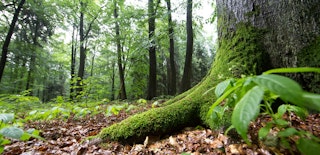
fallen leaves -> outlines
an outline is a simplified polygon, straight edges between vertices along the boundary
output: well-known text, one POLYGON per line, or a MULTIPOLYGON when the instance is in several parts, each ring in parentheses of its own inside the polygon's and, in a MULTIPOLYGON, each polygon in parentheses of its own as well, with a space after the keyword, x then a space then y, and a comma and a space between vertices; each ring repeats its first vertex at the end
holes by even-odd
MULTIPOLYGON (((124 145, 117 142, 109 142, 99 145, 102 139, 97 139, 96 142, 88 143, 82 142, 86 137, 98 134, 102 128, 109 126, 126 118, 133 114, 148 110, 145 107, 128 113, 120 110, 119 115, 114 115, 107 117, 101 114, 90 116, 80 119, 72 119, 72 117, 66 121, 58 120, 43 122, 27 122, 25 128, 35 128, 41 130, 41 136, 47 140, 30 139, 29 141, 21 141, 13 140, 12 144, 5 146, 5 150, 4 155, 14 154, 31 155, 49 155, 53 154, 70 155, 82 155, 86 154, 93 155, 99 155, 130 154, 134 155, 143 154, 152 154, 159 155, 166 154, 170 155, 177 154, 190 154, 194 155, 207 154, 250 154, 254 155, 259 154, 269 155, 274 153, 279 154, 290 154, 289 150, 281 149, 274 147, 270 147, 264 144, 253 141, 253 145, 249 146, 242 141, 231 134, 227 136, 221 131, 215 131, 208 129, 200 129, 189 127, 179 132, 162 138, 156 135, 150 135, 146 137, 144 144, 124 145)), ((292 124, 297 129, 305 130, 320 138, 320 114, 314 114, 302 120, 294 114, 289 114, 285 116, 292 124)), ((257 131, 272 119, 267 116, 260 116, 256 121, 250 124, 249 130, 250 138, 257 141, 257 131)), ((274 133, 279 132, 277 129, 273 129, 274 133)))

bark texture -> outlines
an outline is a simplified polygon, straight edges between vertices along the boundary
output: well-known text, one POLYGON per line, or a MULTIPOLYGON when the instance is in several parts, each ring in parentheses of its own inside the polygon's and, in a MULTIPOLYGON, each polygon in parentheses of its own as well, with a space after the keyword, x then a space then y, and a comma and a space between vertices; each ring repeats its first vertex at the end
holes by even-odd
MULTIPOLYGON (((266 54, 264 65, 264 69, 287 67, 301 67, 305 66, 316 67, 320 67, 320 58, 318 53, 320 47, 319 42, 320 26, 320 1, 316 0, 308 0, 304 1, 296 0, 273 1, 265 0, 246 0, 242 1, 224 0, 217 0, 217 6, 218 12, 224 12, 223 19, 219 22, 228 23, 227 28, 223 26, 220 26, 219 34, 220 38, 228 33, 235 31, 237 23, 248 23, 256 28, 264 31, 264 33, 259 40, 266 54), (224 28, 226 30, 220 30, 224 28)), ((320 93, 320 79, 319 75, 313 74, 291 74, 289 76, 300 82, 307 90, 320 93)))
POLYGON ((12 20, 10 26, 9 30, 7 34, 4 42, 2 48, 2 53, 0 63, 0 83, 1 81, 5 67, 7 59, 8 51, 9 46, 12 35, 13 35, 15 26, 22 8, 25 2, 25 0, 21 0, 19 4, 17 9, 16 9, 12 20))
POLYGON ((148 92, 147 99, 151 99, 156 96, 157 84, 156 78, 157 74, 156 67, 157 69, 156 56, 156 50, 154 34, 155 32, 155 15, 156 15, 154 7, 154 2, 153 0, 149 0, 148 3, 148 12, 149 20, 148 18, 149 32, 149 40, 150 44, 149 49, 149 73, 148 92))
POLYGON ((174 54, 175 53, 174 50, 175 49, 174 42, 174 31, 172 19, 172 16, 171 11, 172 13, 171 6, 171 2, 170 0, 166 0, 167 5, 168 17, 168 26, 169 40, 170 45, 169 50, 170 57, 169 60, 170 63, 168 69, 168 94, 171 95, 175 95, 176 93, 176 68, 174 54))
MULTIPOLYGON (((227 117, 225 123, 217 124, 205 116, 209 108, 215 99, 214 93, 208 90, 221 81, 229 77, 237 77, 244 74, 260 73, 269 68, 282 67, 292 67, 299 66, 302 60, 309 60, 310 64, 319 65, 319 57, 320 53, 315 51, 319 51, 319 21, 318 14, 311 13, 310 10, 319 11, 319 2, 315 0, 305 1, 292 0, 286 2, 275 0, 268 1, 264 0, 237 1, 231 0, 217 0, 218 18, 219 48, 213 64, 210 71, 204 80, 197 85, 186 92, 167 102, 166 106, 139 114, 104 129, 96 136, 92 139, 99 139, 103 141, 110 140, 115 140, 126 143, 135 142, 141 142, 147 135, 160 135, 177 130, 189 125, 204 124, 212 128, 215 128, 228 123, 227 117), (299 55, 305 51, 306 55, 299 55), (313 49, 314 51, 310 50, 305 49, 313 49)), ((312 79, 317 81, 317 77, 313 76, 312 79)))
POLYGON ((187 90, 191 88, 192 69, 192 64, 193 46, 193 36, 192 17, 192 7, 193 3, 192 0, 187 0, 187 11, 186 22, 187 36, 186 55, 185 59, 184 70, 182 80, 181 90, 182 92, 187 90))
POLYGON ((115 27, 116 35, 117 53, 117 58, 119 73, 120 87, 119 96, 121 100, 123 100, 127 99, 126 89, 125 84, 125 80, 124 69, 122 61, 122 55, 120 35, 120 29, 118 21, 118 8, 117 3, 118 2, 114 1, 114 11, 115 27))

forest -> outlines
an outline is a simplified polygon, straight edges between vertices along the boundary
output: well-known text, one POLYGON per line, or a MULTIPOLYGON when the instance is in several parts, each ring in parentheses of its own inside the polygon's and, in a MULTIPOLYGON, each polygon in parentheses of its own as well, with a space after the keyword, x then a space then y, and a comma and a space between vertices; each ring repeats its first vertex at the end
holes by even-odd
POLYGON ((320 147, 320 4, 317 0, 251 1, 213 0, 84 0, 0 0, 0 44, 1 48, 0 71, 0 153, 5 154, 191 154, 316 154, 320 147))

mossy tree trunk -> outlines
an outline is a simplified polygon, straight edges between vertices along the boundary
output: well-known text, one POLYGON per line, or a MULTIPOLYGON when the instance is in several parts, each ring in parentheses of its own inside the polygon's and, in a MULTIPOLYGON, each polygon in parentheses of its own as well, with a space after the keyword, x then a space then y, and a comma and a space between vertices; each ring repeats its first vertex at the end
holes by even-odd
MULTIPOLYGON (((203 124, 213 128, 218 126, 206 117, 209 106, 214 102, 215 98, 212 91, 207 92, 221 81, 230 77, 238 77, 243 74, 258 74, 270 68, 308 66, 319 67, 320 57, 320 39, 319 34, 320 30, 320 1, 316 0, 300 1, 301 0, 281 1, 276 0, 264 1, 259 0, 245 1, 223 0, 217 0, 219 48, 214 62, 208 75, 195 87, 167 102, 166 106, 135 115, 119 123, 113 125, 102 130, 95 138, 103 140, 114 140, 127 143, 140 142, 147 136, 152 135, 160 135, 184 128, 184 127, 199 124, 203 124)), ((292 75, 293 78, 304 79, 308 87, 312 82, 318 84, 317 86, 308 88, 315 91, 319 90, 319 76, 307 74, 309 75, 292 75)))

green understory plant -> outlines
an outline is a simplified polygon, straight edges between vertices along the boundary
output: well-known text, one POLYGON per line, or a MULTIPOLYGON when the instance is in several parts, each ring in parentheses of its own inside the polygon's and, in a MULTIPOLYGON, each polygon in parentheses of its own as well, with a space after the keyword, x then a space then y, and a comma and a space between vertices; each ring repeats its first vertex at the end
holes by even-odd
POLYGON ((299 151, 304 154, 314 154, 320 147, 320 139, 307 132, 290 127, 290 122, 289 122, 282 118, 285 113, 293 112, 302 119, 308 115, 308 110, 320 112, 320 95, 304 91, 300 85, 295 81, 289 78, 275 73, 292 73, 311 72, 320 73, 320 68, 302 67, 304 68, 284 68, 274 69, 264 72, 262 75, 243 77, 239 79, 228 79, 218 84, 215 88, 215 94, 218 98, 213 104, 208 112, 207 117, 216 122, 226 118, 228 113, 232 113, 231 120, 231 126, 227 129, 226 134, 229 130, 234 128, 247 144, 251 145, 251 142, 248 137, 248 129, 251 121, 253 121, 257 118, 259 114, 266 114, 271 116, 272 120, 259 130, 259 140, 267 142, 275 142, 275 144, 267 144, 270 145, 275 145, 279 144, 283 147, 290 148, 289 140, 293 139, 299 151), (278 107, 277 113, 271 107, 276 99, 280 99, 285 103, 278 107), (271 141, 270 136, 271 132, 275 127, 278 131, 271 141))
POLYGON ((12 113, 1 113, 0 116, 0 152, 1 154, 4 150, 4 146, 11 143, 10 139, 16 139, 24 141, 29 140, 31 137, 36 138, 43 140, 45 140, 43 138, 39 136, 40 132, 39 130, 34 129, 30 129, 26 130, 26 131, 21 128, 22 124, 21 122, 16 122, 14 118, 14 114, 12 113))

